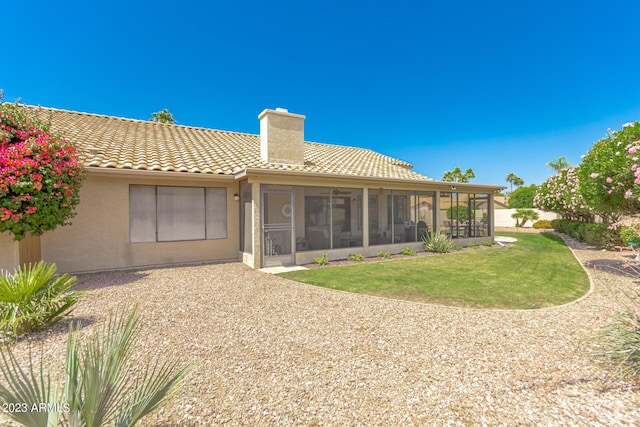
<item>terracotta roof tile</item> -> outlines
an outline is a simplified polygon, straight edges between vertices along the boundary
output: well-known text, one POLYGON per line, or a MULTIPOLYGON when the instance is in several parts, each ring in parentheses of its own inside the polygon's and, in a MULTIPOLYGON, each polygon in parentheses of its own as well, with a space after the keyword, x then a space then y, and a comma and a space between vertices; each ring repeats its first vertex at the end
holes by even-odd
POLYGON ((431 181, 428 177, 412 171, 412 164, 367 149, 310 142, 305 142, 305 165, 269 163, 260 158, 260 139, 258 135, 160 123, 40 107, 28 107, 37 112, 40 118, 51 123, 51 129, 77 144, 81 148, 83 164, 89 168, 107 168, 231 175, 248 168, 336 174, 358 177, 375 177, 408 180, 431 181))

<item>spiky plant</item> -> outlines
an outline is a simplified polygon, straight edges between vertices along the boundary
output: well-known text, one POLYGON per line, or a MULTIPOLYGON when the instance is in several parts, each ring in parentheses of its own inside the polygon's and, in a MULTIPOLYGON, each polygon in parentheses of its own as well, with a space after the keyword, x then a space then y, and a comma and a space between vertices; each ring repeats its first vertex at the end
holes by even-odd
POLYGON ((446 253, 452 250, 454 246, 451 238, 441 231, 437 230, 429 233, 423 236, 423 243, 426 251, 430 252, 441 253, 446 253))
POLYGON ((611 367, 611 373, 604 383, 605 388, 620 380, 640 381, 640 292, 633 295, 627 294, 621 303, 622 309, 611 318, 609 324, 603 330, 599 331, 599 343, 596 354, 611 367))
POLYGON ((51 412, 14 412, 5 414, 13 421, 25 426, 45 426, 53 425, 95 427, 107 425, 132 426, 175 396, 186 376, 193 369, 194 363, 179 370, 176 362, 151 363, 137 379, 127 375, 131 368, 130 359, 137 335, 138 317, 134 309, 129 315, 112 315, 95 334, 84 341, 80 340, 80 325, 70 325, 67 345, 64 378, 64 387, 50 379, 50 374, 45 372, 42 359, 40 363, 39 373, 35 372, 31 359, 29 371, 24 372, 8 347, 1 349, 4 364, 0 368, 8 382, 7 386, 0 384, 0 399, 4 402, 23 402, 30 407, 34 404, 44 403, 60 410, 51 412))
POLYGON ((0 277, 0 335, 15 338, 25 333, 38 331, 48 328, 68 315, 71 311, 73 306, 81 296, 82 292, 70 290, 76 282, 76 278, 67 274, 56 275, 56 265, 40 262, 33 265, 20 267, 12 274, 6 274, 0 277))

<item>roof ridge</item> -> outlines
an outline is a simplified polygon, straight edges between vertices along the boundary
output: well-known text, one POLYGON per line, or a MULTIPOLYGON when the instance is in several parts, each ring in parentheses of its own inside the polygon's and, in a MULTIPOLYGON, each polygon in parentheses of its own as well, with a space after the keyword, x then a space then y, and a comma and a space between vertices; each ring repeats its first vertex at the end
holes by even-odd
POLYGON ((98 113, 93 113, 57 108, 47 107, 40 105, 21 104, 27 107, 31 108, 62 112, 88 116, 91 116, 135 122, 148 123, 152 125, 172 127, 174 126, 183 128, 228 133, 240 135, 259 136, 259 134, 211 128, 200 126, 186 125, 175 123, 169 123, 155 122, 150 120, 146 120, 131 118, 117 116, 98 113))

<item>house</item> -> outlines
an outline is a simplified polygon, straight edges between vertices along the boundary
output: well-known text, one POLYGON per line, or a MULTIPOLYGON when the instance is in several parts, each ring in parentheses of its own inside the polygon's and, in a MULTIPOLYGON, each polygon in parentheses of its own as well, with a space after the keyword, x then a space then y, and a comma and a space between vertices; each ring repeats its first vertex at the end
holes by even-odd
POLYGON ((223 131, 30 106, 42 119, 51 122, 51 129, 78 144, 87 174, 72 225, 17 243, 6 233, 0 235, 0 268, 11 269, 30 257, 56 263, 60 271, 79 272, 186 263, 241 261, 255 268, 309 263, 326 251, 330 259, 346 258, 349 253, 375 255, 380 251, 396 253, 407 247, 420 249, 422 235, 428 231, 441 229, 464 244, 493 239, 493 196, 502 186, 440 182, 413 171, 412 164, 366 149, 304 141, 304 116, 281 109, 266 109, 259 115, 260 135, 223 131))

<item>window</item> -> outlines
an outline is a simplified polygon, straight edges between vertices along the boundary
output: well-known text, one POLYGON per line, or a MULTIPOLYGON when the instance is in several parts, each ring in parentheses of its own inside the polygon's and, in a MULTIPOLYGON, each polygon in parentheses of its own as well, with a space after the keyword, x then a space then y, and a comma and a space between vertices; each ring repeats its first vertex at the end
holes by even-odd
POLYGON ((226 188, 180 187, 131 185, 129 201, 130 225, 130 239, 131 243, 140 242, 158 242, 192 240, 218 239, 227 238, 227 227, 226 188))

